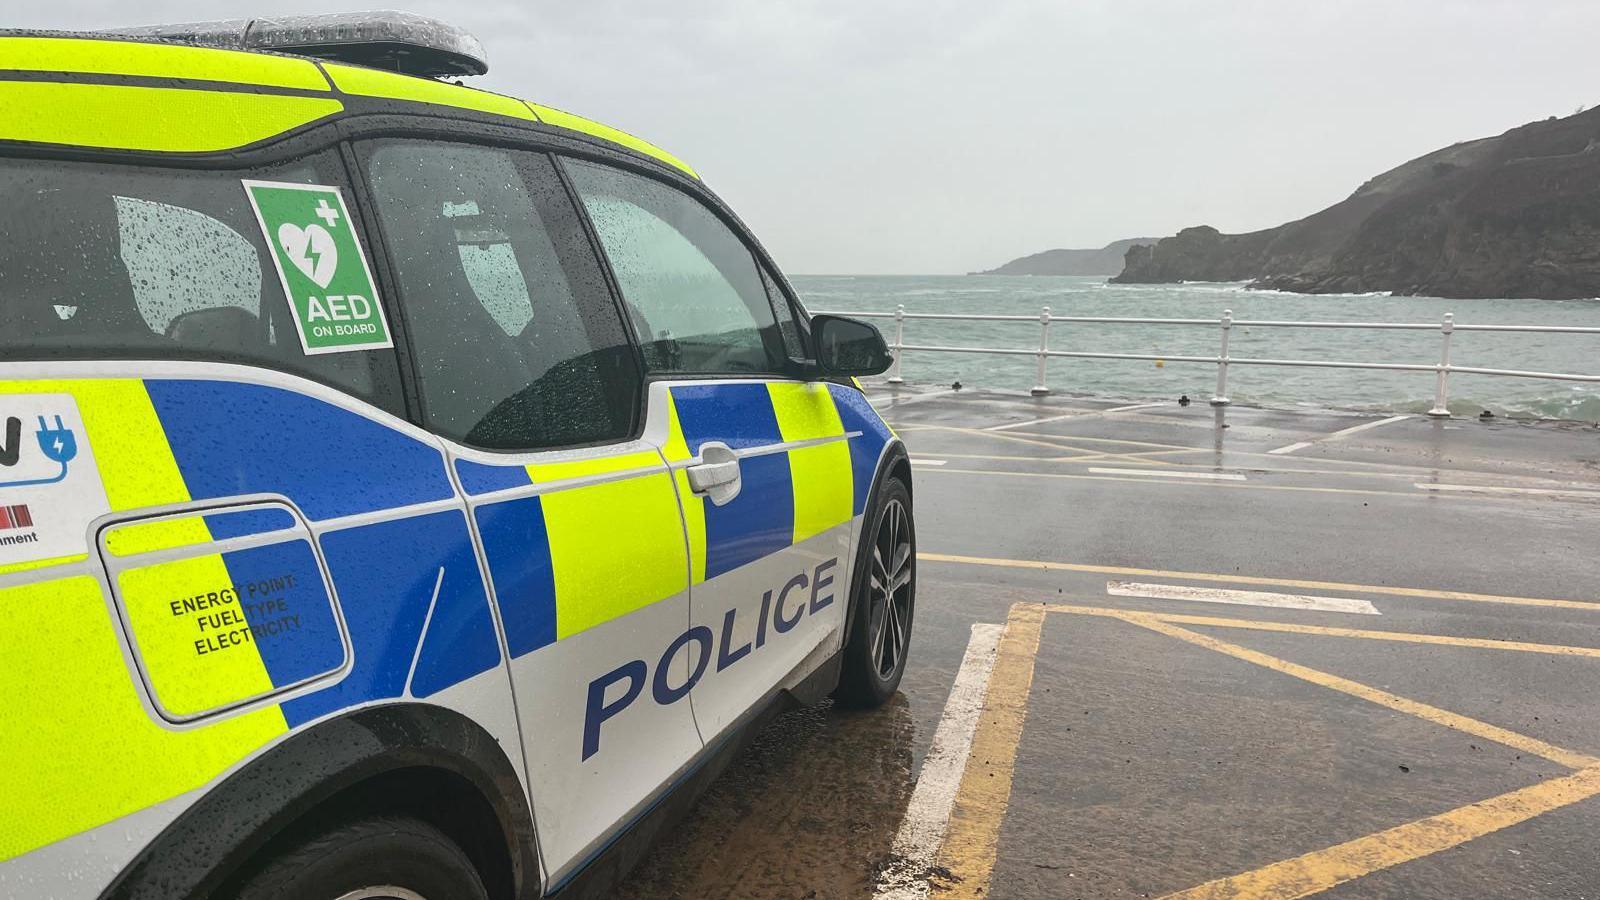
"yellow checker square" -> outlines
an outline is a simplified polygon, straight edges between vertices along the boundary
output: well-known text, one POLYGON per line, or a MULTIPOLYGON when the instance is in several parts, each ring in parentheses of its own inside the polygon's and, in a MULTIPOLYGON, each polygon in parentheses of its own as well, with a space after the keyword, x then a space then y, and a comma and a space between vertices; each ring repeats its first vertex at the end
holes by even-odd
POLYGON ((190 516, 180 518, 162 519, 140 522, 121 523, 105 531, 105 545, 108 552, 117 557, 126 557, 152 551, 172 549, 209 543, 212 539, 203 517, 190 516))
POLYGON ((270 693, 274 685, 255 644, 239 636, 248 634, 244 609, 220 553, 129 569, 118 576, 118 591, 154 694, 165 712, 179 718, 191 717, 270 693))
POLYGON ((526 466, 531 479, 536 484, 646 469, 660 468, 662 459, 653 449, 600 457, 584 458, 546 463, 534 463, 526 466))
POLYGON ((540 496, 549 538, 556 602, 557 639, 562 639, 684 591, 689 586, 684 554, 684 535, 671 477, 664 469, 651 474, 564 490, 540 496))
POLYGON ((350 94, 450 106, 532 121, 536 117, 523 101, 486 91, 381 70, 326 62, 324 68, 341 91, 350 94))
POLYGON ((793 541, 799 542, 850 520, 853 509, 853 477, 848 442, 842 438, 844 430, 831 394, 825 384, 771 383, 768 387, 782 439, 786 442, 839 438, 830 442, 788 451, 794 506, 793 541))
POLYGON ((0 38, 0 69, 103 74, 192 79, 319 91, 330 90, 326 80, 311 60, 267 54, 134 41, 41 37, 0 38))
POLYGON ((682 171, 691 177, 698 178, 697 173, 680 159, 655 145, 620 130, 586 118, 554 108, 527 102, 528 108, 537 116, 538 120, 546 124, 587 134, 616 143, 657 159, 682 171))
POLYGON ((0 817, 0 862, 204 785, 241 759, 288 729, 278 706, 267 707, 198 728, 176 731, 158 724, 141 702, 99 584, 91 577, 75 577, 0 589, 0 696, 0 795, 15 814, 0 817))
POLYGON ((169 152, 210 152, 237 148, 269 138, 343 111, 343 104, 330 98, 115 85, 16 81, 0 83, 0 107, 9 111, 0 121, 0 139, 115 149, 169 152))

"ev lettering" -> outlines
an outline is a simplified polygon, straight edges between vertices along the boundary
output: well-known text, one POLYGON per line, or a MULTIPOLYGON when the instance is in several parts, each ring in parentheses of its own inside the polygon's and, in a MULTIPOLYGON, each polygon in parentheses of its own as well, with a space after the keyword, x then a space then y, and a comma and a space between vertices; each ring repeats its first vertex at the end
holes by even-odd
POLYGON ((732 647, 738 609, 729 609, 723 614, 719 638, 710 627, 696 624, 672 639, 652 667, 646 660, 632 659, 591 681, 588 686, 582 743, 582 760, 587 760, 600 751, 602 725, 624 712, 644 694, 648 683, 652 700, 663 707, 682 700, 707 671, 714 655, 718 673, 766 646, 769 614, 775 635, 790 633, 807 613, 815 614, 833 603, 833 573, 839 561, 836 556, 816 565, 809 574, 803 571, 790 578, 778 591, 764 591, 754 642, 732 647), (673 665, 682 654, 689 654, 688 676, 682 685, 671 684, 673 665))
POLYGON ((21 446, 21 420, 15 417, 7 417, 5 421, 4 443, 0 445, 0 466, 13 467, 19 462, 21 446))

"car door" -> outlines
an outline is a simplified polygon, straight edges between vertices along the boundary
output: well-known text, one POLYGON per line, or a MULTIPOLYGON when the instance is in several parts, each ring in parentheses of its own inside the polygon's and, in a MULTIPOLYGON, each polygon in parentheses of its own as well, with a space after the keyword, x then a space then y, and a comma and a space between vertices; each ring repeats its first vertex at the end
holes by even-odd
POLYGON ((330 284, 366 281, 365 238, 338 152, 330 148, 235 169, 7 160, 0 175, 0 209, 38 227, 9 229, 5 271, 27 276, 8 283, 3 305, 30 324, 0 335, 0 423, 27 423, 26 477, 1 478, 0 501, 42 537, 0 548, 0 653, 12 677, 0 676, 0 701, 12 723, 0 738, 0 793, 13 808, 50 812, 17 818, 0 858, 61 841, 52 852, 114 861, 187 807, 202 788, 292 731, 367 704, 423 702, 455 708, 510 744, 510 687, 464 508, 436 439, 401 418, 400 365, 387 337, 314 354, 297 329, 304 296, 284 290, 273 259, 277 234, 254 211, 247 184, 269 182, 302 197, 274 212, 276 226, 319 227, 341 249, 330 284), (137 810, 141 824, 93 831, 137 810))
POLYGON ((442 438, 470 514, 506 640, 541 850, 551 886, 558 886, 662 793, 703 747, 687 696, 694 648, 678 640, 689 626, 688 551, 673 477, 656 443, 642 435, 638 359, 581 220, 548 155, 528 150, 426 140, 391 139, 366 142, 359 149, 405 314, 424 423, 442 438))
POLYGON ((792 686, 839 650, 851 567, 854 490, 849 440, 828 384, 804 381, 801 338, 787 300, 770 293, 752 250, 731 226, 693 193, 656 179, 589 161, 564 160, 564 165, 596 232, 645 353, 651 419, 661 422, 667 459, 675 470, 690 542, 692 631, 717 652, 698 671, 691 698, 702 735, 710 742, 781 687, 792 686))

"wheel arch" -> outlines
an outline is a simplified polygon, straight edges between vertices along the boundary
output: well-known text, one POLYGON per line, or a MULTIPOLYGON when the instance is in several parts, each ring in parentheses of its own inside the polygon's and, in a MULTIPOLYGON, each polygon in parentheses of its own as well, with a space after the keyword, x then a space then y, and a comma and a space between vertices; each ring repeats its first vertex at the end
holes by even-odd
POLYGON ((884 483, 891 478, 897 478, 903 482, 909 495, 914 498, 912 471, 908 452, 903 442, 896 437, 886 442, 879 459, 875 475, 862 514, 862 527, 857 543, 852 572, 851 591, 845 614, 845 625, 841 645, 847 647, 855 627, 857 592, 856 588, 867 575, 868 558, 865 549, 868 540, 867 531, 870 527, 872 512, 876 509, 884 483))
POLYGON ((538 897, 542 888, 533 821, 521 780, 499 742, 480 725, 457 712, 428 704, 403 703, 364 708, 317 724, 295 734, 216 784, 150 842, 102 895, 102 900, 170 899, 211 897, 247 868, 257 855, 316 821, 381 812, 403 812, 427 820, 462 844, 497 898, 538 897))

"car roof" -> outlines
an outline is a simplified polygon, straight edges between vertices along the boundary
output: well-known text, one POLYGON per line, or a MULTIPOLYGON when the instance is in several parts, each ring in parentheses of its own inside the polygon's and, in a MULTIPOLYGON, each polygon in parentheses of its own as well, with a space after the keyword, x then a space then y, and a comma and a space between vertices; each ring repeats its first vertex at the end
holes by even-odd
POLYGON ((351 107, 370 100, 395 102, 408 112, 447 114, 464 110, 517 123, 561 129, 632 151, 699 178, 686 163, 655 145, 613 127, 551 107, 471 87, 357 65, 261 51, 220 49, 155 41, 66 33, 0 31, 0 69, 13 77, 0 81, 0 103, 9 113, 0 119, 0 140, 83 147, 173 153, 204 153, 234 150, 320 121, 351 114, 351 107))

